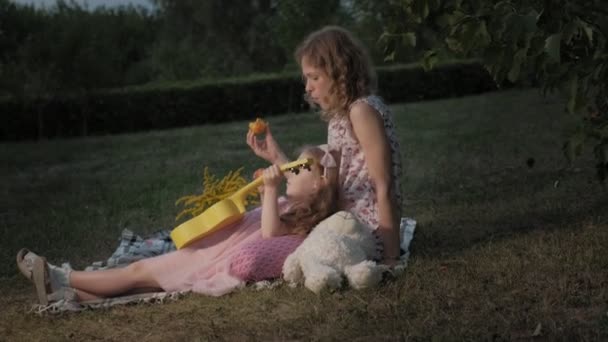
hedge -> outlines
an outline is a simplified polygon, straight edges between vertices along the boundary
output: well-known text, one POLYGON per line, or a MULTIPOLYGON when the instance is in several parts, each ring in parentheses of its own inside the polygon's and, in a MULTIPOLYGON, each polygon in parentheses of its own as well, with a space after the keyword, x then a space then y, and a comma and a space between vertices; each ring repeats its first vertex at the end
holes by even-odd
MULTIPOLYGON (((301 112, 309 109, 302 96, 304 89, 299 73, 260 76, 242 80, 227 80, 212 82, 196 82, 167 85, 150 85, 92 92, 87 96, 59 96, 27 102, 11 99, 0 101, 0 107, 5 122, 0 131, 0 140, 16 140, 110 134, 195 125, 282 114, 288 112, 301 112)), ((377 69, 379 87, 378 94, 391 103, 415 101, 474 94, 497 89, 495 83, 481 65, 473 61, 467 61, 440 65, 428 73, 418 66, 398 66, 377 69)))

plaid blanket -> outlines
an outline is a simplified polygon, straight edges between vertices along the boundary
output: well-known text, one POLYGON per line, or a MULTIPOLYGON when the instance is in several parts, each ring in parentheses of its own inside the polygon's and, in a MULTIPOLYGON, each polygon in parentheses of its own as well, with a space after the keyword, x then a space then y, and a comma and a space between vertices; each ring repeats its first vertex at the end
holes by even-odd
POLYGON ((119 267, 123 267, 131 263, 142 259, 160 255, 176 250, 176 246, 171 239, 169 230, 159 230, 144 238, 137 235, 128 229, 124 229, 119 240, 119 244, 115 251, 107 260, 94 262, 84 269, 88 271, 98 270, 119 267))

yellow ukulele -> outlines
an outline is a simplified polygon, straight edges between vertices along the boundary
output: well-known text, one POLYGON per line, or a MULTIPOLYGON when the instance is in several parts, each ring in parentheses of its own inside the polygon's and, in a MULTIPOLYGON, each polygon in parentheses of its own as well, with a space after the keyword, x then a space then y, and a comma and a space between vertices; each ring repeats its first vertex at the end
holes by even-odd
MULTIPOLYGON (((260 176, 253 181, 242 188, 229 197, 216 203, 197 216, 183 223, 171 231, 171 237, 178 249, 185 247, 194 242, 216 231, 242 219, 246 211, 244 203, 247 195, 263 183, 263 177, 260 176)), ((279 169, 283 172, 290 171, 297 174, 303 167, 309 171, 314 159, 306 158, 282 165, 279 169)))

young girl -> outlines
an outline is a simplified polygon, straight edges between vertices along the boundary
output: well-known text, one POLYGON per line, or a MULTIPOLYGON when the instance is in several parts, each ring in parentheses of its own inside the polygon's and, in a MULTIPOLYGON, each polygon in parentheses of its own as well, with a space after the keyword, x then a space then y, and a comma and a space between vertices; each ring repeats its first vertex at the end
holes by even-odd
MULTIPOLYGON (((379 97, 375 96, 375 76, 366 50, 349 32, 339 27, 329 26, 311 34, 296 48, 295 57, 300 66, 305 86, 305 97, 312 106, 320 111, 322 119, 328 122, 328 143, 329 149, 340 153, 341 162, 339 168, 340 206, 352 212, 378 234, 383 244, 383 263, 393 265, 399 260, 400 254, 399 226, 402 201, 400 182, 402 169, 399 144, 389 109, 379 97)), ((286 158, 268 128, 265 140, 259 141, 250 133, 247 137, 247 143, 257 155, 273 163, 282 163, 286 158)))
POLYGON ((273 248, 283 248, 284 253, 269 253, 284 259, 274 261, 274 277, 278 277, 284 260, 297 246, 316 224, 337 210, 337 170, 333 165, 323 166, 334 157, 317 147, 307 147, 298 158, 312 158, 315 162, 309 171, 303 169, 296 173, 287 172, 284 177, 277 164, 266 168, 263 173, 263 183, 262 206, 246 213, 244 219, 182 249, 155 257, 138 261, 121 268, 96 271, 73 271, 47 264, 45 259, 24 249, 18 253, 17 261, 20 272, 33 281, 41 304, 46 305, 49 300, 60 300, 63 289, 75 289, 79 301, 83 301, 115 296, 142 289, 161 289, 168 292, 177 291, 190 291, 217 296, 227 293, 244 284, 244 278, 240 277, 242 264, 248 262, 242 260, 248 247, 263 247, 263 239, 271 238, 273 248), (283 178, 287 179, 286 196, 279 198, 279 187, 283 178))

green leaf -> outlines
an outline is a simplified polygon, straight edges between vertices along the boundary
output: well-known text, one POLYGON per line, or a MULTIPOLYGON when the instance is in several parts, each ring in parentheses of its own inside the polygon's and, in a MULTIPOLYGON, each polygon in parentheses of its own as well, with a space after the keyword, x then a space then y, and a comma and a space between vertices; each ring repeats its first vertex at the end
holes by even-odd
POLYGON ((587 103, 587 99, 583 89, 581 85, 580 79, 577 83, 576 93, 571 94, 568 98, 567 107, 569 113, 576 114, 581 112, 586 107, 587 103))
POLYGON ((590 44, 593 43, 593 29, 587 22, 581 21, 579 23, 583 31, 584 32, 588 39, 590 44))
POLYGON ((391 50, 393 51, 385 55, 384 60, 384 62, 390 62, 394 61, 395 57, 396 50, 391 50))
POLYGON ((457 23, 465 17, 465 13, 461 11, 455 11, 448 15, 446 15, 446 19, 447 23, 451 26, 455 25, 457 23))
POLYGON ((566 24, 562 30, 562 37, 565 43, 568 44, 570 43, 573 37, 577 34, 578 30, 578 25, 576 21, 574 21, 567 24, 566 24))
POLYGON ((387 62, 394 61, 395 56, 396 52, 396 46, 395 35, 387 32, 385 32, 378 38, 378 44, 383 47, 384 61, 387 62))
POLYGON ((507 14, 493 17, 488 23, 488 30, 493 33, 491 34, 495 37, 502 37, 506 29, 507 25, 507 21, 509 17, 509 15, 513 15, 510 13, 507 14))
POLYGON ((468 54, 476 48, 484 48, 488 46, 491 40, 486 28, 485 21, 470 20, 465 23, 463 23, 459 32, 454 38, 459 40, 462 51, 464 54, 468 54))
POLYGON ((459 40, 451 37, 447 37, 445 40, 446 43, 449 49, 455 52, 462 53, 463 51, 463 47, 459 40))
POLYGON ((511 44, 516 45, 518 41, 520 36, 523 32, 524 28, 522 16, 512 13, 510 13, 504 17, 506 27, 505 28, 504 33, 502 38, 507 42, 511 44))
POLYGON ((571 142, 570 141, 566 141, 563 146, 562 150, 565 156, 569 163, 572 163, 574 160, 576 156, 575 157, 575 152, 571 142))
POLYGON ((488 32, 485 20, 481 20, 477 28, 475 36, 476 36, 476 39, 475 39, 477 47, 481 48, 485 48, 486 47, 490 44, 492 40, 490 35, 488 32))
POLYGON ((425 52, 423 56, 422 63, 423 68, 425 71, 429 71, 433 69, 434 65, 435 66, 439 59, 435 50, 430 50, 426 52, 425 52))
POLYGON ((562 35, 561 33, 557 33, 550 36, 545 40, 545 52, 548 54, 552 61, 559 63, 560 63, 561 60, 560 55, 561 39, 562 35))
POLYGON ((463 0, 446 0, 444 3, 444 8, 459 9, 462 5, 463 0))
POLYGON ((476 15, 479 15, 482 10, 484 7, 483 5, 485 4, 483 0, 468 0, 469 4, 476 15))
POLYGON ((412 10, 414 15, 414 21, 419 22, 420 22, 428 17, 430 11, 429 8, 428 0, 414 0, 414 2, 412 6, 412 10))
POLYGON ((525 60, 526 58, 526 51, 525 49, 521 49, 514 55, 513 59, 513 63, 507 77, 510 82, 515 83, 519 80, 519 78, 521 71, 521 66, 525 60))
POLYGON ((385 32, 382 33, 378 39, 377 43, 381 45, 386 45, 390 39, 390 37, 393 35, 389 33, 385 31, 385 32))
POLYGON ((567 108, 569 113, 574 113, 577 106, 576 101, 577 101, 578 87, 578 76, 575 76, 567 82, 568 97, 567 108))
POLYGON ((441 28, 447 28, 452 26, 456 21, 453 15, 444 14, 436 17, 435 22, 436 25, 441 28))
POLYGON ((402 44, 406 47, 416 47, 416 41, 417 43, 416 34, 413 32, 409 32, 402 34, 401 39, 402 44))
POLYGON ((529 45, 528 55, 532 58, 535 58, 539 56, 544 52, 545 40, 541 37, 537 35, 536 35, 531 38, 529 45))
POLYGON ((421 0, 422 3, 421 10, 420 14, 423 19, 425 19, 428 17, 430 10, 428 1, 424 0, 421 0))
POLYGON ((441 4, 441 0, 428 0, 428 2, 430 10, 434 11, 440 8, 441 4))
POLYGON ((520 16, 520 18, 523 28, 525 32, 535 32, 537 29, 537 23, 539 15, 538 11, 532 10, 526 15, 520 16))
POLYGON ((569 162, 575 161, 573 160, 582 153, 582 149, 584 145, 586 137, 583 131, 579 130, 568 139, 564 145, 563 150, 565 156, 569 162))

